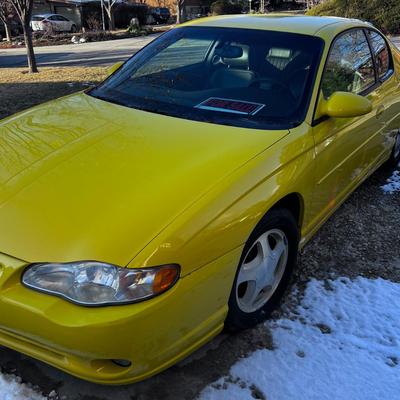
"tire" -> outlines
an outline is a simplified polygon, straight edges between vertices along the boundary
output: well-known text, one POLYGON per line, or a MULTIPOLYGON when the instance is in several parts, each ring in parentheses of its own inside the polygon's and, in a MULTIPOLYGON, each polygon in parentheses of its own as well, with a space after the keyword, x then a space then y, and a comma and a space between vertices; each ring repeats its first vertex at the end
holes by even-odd
POLYGON ((257 225, 251 234, 244 247, 235 278, 228 305, 229 309, 224 327, 230 331, 237 331, 250 328, 265 320, 278 305, 288 285, 297 260, 299 237, 299 230, 296 220, 288 210, 277 208, 268 212, 257 225), (260 287, 264 288, 255 296, 260 287), (258 265, 263 267, 252 267, 258 265), (251 280, 254 276, 256 280, 251 280))
POLYGON ((398 130, 397 133, 395 143, 393 147, 391 155, 388 161, 389 166, 393 167, 395 168, 399 166, 400 160, 400 130, 398 130))
POLYGON ((77 31, 77 29, 75 25, 72 25, 71 28, 70 32, 72 33, 76 33, 77 31))

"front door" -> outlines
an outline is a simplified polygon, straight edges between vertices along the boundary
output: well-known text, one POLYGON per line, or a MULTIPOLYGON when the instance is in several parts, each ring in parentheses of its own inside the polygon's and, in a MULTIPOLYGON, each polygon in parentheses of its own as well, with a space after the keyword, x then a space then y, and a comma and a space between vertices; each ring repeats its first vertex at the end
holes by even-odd
POLYGON ((374 63, 366 33, 363 29, 353 29, 340 34, 335 40, 331 47, 325 67, 321 82, 320 102, 328 99, 335 91, 344 91, 366 96, 373 103, 373 110, 369 113, 360 117, 348 118, 328 118, 318 115, 318 108, 313 130, 316 149, 316 186, 313 200, 316 223, 325 218, 362 179, 368 171, 370 160, 366 160, 366 148, 371 140, 383 130, 384 126, 380 117, 382 112, 382 99, 375 93, 378 83, 374 63))

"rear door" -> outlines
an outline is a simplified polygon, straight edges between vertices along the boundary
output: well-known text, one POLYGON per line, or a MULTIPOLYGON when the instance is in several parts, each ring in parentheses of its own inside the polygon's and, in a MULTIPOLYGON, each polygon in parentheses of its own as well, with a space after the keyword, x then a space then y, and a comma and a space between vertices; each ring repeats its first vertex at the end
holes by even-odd
POLYGON ((62 25, 62 30, 64 31, 68 31, 68 33, 71 29, 71 25, 70 21, 66 18, 60 15, 57 16, 59 20, 62 25))
POLYGON ((48 22, 49 20, 52 28, 54 30, 52 31, 58 32, 63 29, 60 29, 60 20, 59 22, 56 15, 52 15, 47 18, 48 22))
POLYGON ((314 197, 314 207, 317 221, 324 218, 363 178, 370 168, 372 153, 366 158, 366 148, 370 147, 369 142, 374 140, 375 136, 380 134, 383 129, 382 119, 377 117, 382 110, 382 99, 375 93, 378 83, 373 58, 366 34, 363 29, 352 29, 338 35, 331 46, 320 85, 319 101, 326 100, 336 91, 350 92, 365 96, 373 102, 373 111, 363 116, 352 118, 335 118, 316 115, 313 130, 316 148, 316 185, 314 197))

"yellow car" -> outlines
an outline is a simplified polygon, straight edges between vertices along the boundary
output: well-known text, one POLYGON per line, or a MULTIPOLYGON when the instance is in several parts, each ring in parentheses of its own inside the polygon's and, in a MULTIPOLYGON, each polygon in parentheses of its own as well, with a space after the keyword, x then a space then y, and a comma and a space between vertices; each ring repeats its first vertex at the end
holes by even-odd
POLYGON ((248 328, 263 320, 278 303, 295 265, 297 252, 342 202, 369 175, 385 161, 397 162, 400 157, 400 54, 382 34, 368 23, 348 19, 274 15, 243 15, 201 19, 180 26, 161 36, 122 65, 116 65, 112 74, 96 88, 44 104, 2 120, 0 124, 0 344, 18 350, 79 377, 98 383, 124 384, 144 379, 179 361, 226 328, 233 330, 248 328))

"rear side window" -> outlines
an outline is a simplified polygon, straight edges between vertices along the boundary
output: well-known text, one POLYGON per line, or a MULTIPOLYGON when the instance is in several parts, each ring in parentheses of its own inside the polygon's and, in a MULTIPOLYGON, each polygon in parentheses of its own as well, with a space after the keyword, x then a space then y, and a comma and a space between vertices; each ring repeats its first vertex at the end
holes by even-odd
POLYGON ((363 30, 357 29, 346 32, 339 36, 334 43, 329 54, 322 80, 322 90, 325 98, 329 98, 331 94, 337 91, 344 91, 359 94, 375 84, 375 71, 372 56, 368 42, 363 30))
POLYGON ((380 79, 384 79, 391 71, 390 66, 391 60, 389 50, 387 46, 386 42, 382 36, 378 32, 369 30, 368 34, 373 52, 375 57, 378 76, 380 79))

